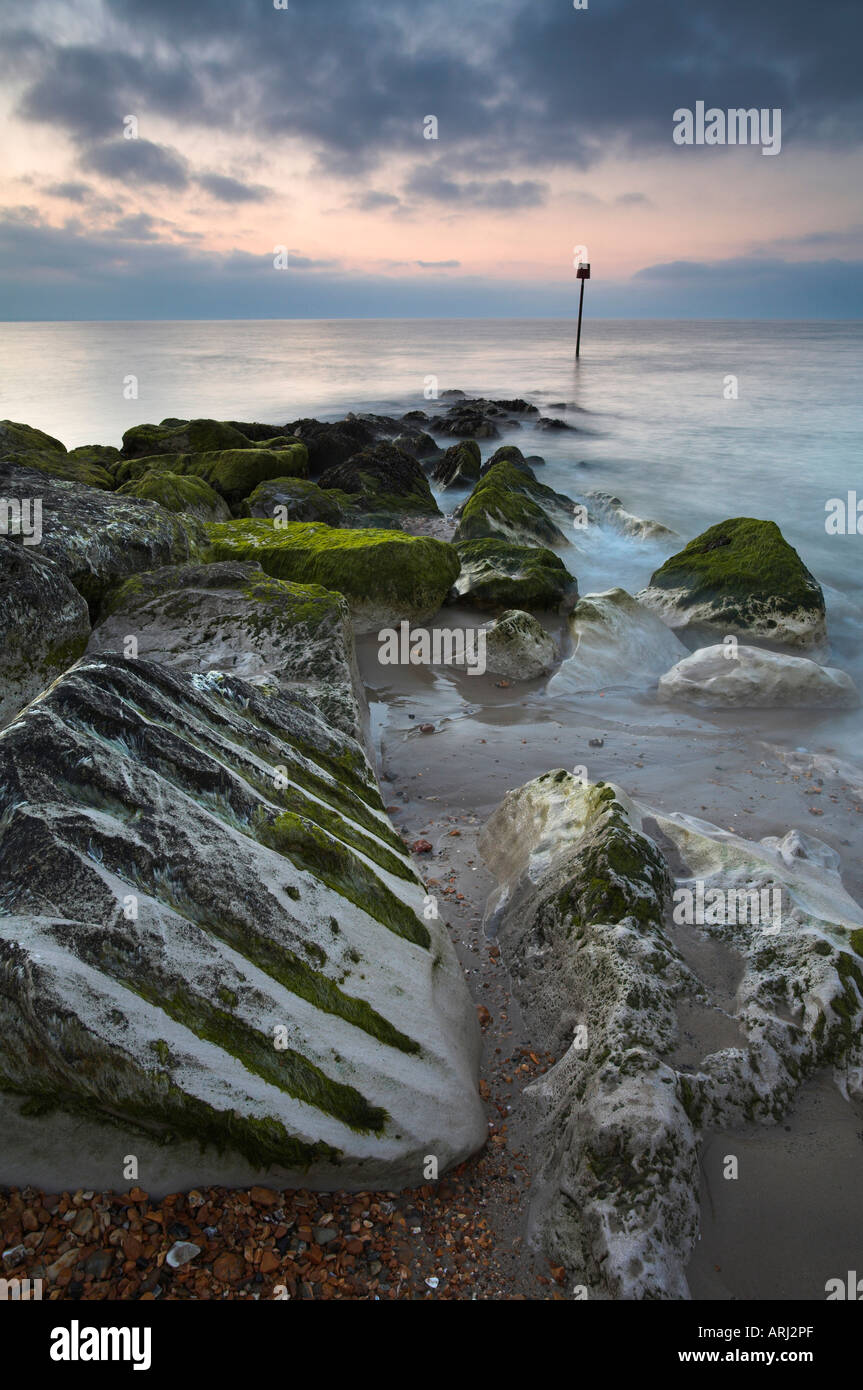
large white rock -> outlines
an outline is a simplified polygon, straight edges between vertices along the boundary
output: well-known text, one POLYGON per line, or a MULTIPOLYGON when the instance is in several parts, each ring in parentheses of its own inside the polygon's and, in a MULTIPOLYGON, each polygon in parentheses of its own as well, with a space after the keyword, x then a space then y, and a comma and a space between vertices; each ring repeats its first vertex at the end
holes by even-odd
POLYGON ((661 619, 620 587, 587 596, 581 598, 569 617, 570 632, 575 648, 549 682, 548 690, 552 694, 565 694, 603 689, 613 686, 649 686, 668 668, 669 662, 678 662, 686 653, 687 649, 661 619))
POLYGON ((701 648, 677 663, 659 679, 657 695, 661 701, 688 703, 706 707, 797 707, 852 708, 860 704, 860 697, 852 678, 841 669, 822 666, 811 660, 747 645, 725 643, 701 648))

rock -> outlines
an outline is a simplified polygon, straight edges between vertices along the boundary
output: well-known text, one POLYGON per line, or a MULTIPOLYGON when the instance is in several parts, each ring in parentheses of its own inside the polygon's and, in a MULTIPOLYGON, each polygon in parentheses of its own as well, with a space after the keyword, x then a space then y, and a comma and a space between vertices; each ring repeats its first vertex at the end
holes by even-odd
POLYGON ((125 459, 142 458, 147 456, 196 453, 249 448, 250 439, 229 423, 206 419, 196 419, 191 421, 163 420, 160 425, 144 424, 133 427, 124 432, 122 454, 125 459))
POLYGON ((346 462, 365 447, 373 443, 377 436, 375 430, 357 418, 329 424, 312 419, 302 419, 294 422, 290 431, 305 444, 308 452, 310 476, 316 478, 329 469, 346 462))
POLYGON ((427 432, 412 429, 393 438, 392 445, 420 460, 436 459, 440 455, 440 450, 434 439, 427 432))
POLYGON ((180 1268, 194 1260, 201 1252, 201 1247, 186 1241, 177 1241, 166 1254, 165 1261, 171 1268, 180 1268))
POLYGON ((785 646, 808 648, 821 645, 826 639, 825 605, 821 587, 773 522, 748 518, 734 518, 709 528, 656 571, 639 598, 660 613, 668 626, 724 635, 742 634, 785 646))
POLYGON ((451 446, 438 461, 432 471, 433 478, 444 488, 463 488, 472 486, 478 481, 480 474, 481 455, 479 447, 473 439, 451 446))
POLYGON ((90 626, 87 604, 58 565, 38 555, 38 549, 0 536, 0 726, 6 723, 80 657, 86 647, 90 626))
POLYGON ((411 847, 411 852, 415 854, 425 854, 430 853, 434 850, 432 845, 427 839, 417 839, 411 847))
POLYGON ((360 522, 371 521, 381 525, 391 524, 408 515, 440 515, 424 472, 416 459, 390 443, 379 442, 352 456, 347 462, 326 471, 320 478, 320 488, 333 492, 345 514, 360 522))
POLYGON ((125 655, 128 635, 136 636, 138 658, 160 661, 188 673, 227 671, 259 686, 272 687, 310 700, 335 727, 363 740, 367 717, 364 689, 357 669, 349 607, 342 595, 316 586, 305 586, 271 578, 256 564, 231 561, 212 564, 166 567, 132 577, 110 596, 90 640, 88 653, 125 655))
POLYGON ((589 506, 589 510, 601 521, 605 522, 623 534, 641 539, 665 538, 674 536, 675 532, 663 524, 656 521, 639 518, 626 510, 620 499, 610 494, 594 490, 590 490, 581 494, 589 506))
POLYGON ((854 708, 860 705, 860 695, 851 677, 837 668, 823 667, 808 659, 735 643, 715 645, 700 649, 680 661, 659 679, 658 693, 659 700, 687 703, 709 708, 734 707, 854 708))
POLYGON ((554 504, 561 496, 538 482, 530 470, 502 460, 482 476, 461 510, 455 541, 462 541, 496 536, 516 544, 566 545, 570 542, 544 509, 542 503, 554 504))
POLYGON ((681 660, 687 650, 670 629, 651 610, 640 603, 623 589, 615 588, 602 593, 582 596, 569 617, 569 628, 574 650, 565 660, 549 684, 550 693, 599 690, 614 686, 646 687, 652 685, 668 668, 669 662, 681 660))
POLYGON ((502 676, 514 681, 532 680, 548 674, 559 661, 559 650, 556 643, 536 619, 528 613, 518 610, 509 610, 481 630, 485 635, 485 660, 487 673, 502 676))
POLYGON ((240 516, 288 521, 319 521, 331 526, 340 526, 343 520, 342 510, 334 496, 307 479, 295 478, 276 478, 260 484, 253 492, 237 509, 240 516))
POLYGON ((136 571, 185 562, 205 538, 203 528, 194 518, 180 517, 151 502, 138 501, 67 481, 49 478, 29 469, 0 464, 0 497, 22 499, 42 498, 42 537, 38 555, 55 563, 92 607, 96 607, 107 589, 136 571))
POLYGON ((279 1194, 271 1189, 258 1186, 252 1186, 250 1193, 250 1199, 254 1204, 268 1209, 279 1205, 279 1194))
POLYGON ((227 1252, 217 1257, 213 1265, 213 1276, 220 1283, 238 1284, 246 1277, 247 1267, 243 1258, 237 1252, 227 1252))
POLYGON ((168 473, 201 478, 232 507, 236 508, 263 482, 282 477, 304 477, 308 467, 306 446, 297 440, 288 441, 280 440, 276 449, 250 447, 185 454, 169 454, 140 457, 125 461, 118 467, 116 475, 119 486, 136 481, 151 473, 168 473))
POLYGON ((23 1244, 19 1244, 2 1251, 2 1260, 5 1267, 10 1269, 15 1267, 25 1259, 28 1253, 27 1248, 23 1244))
POLYGON ((522 546, 497 538, 457 542, 455 547, 461 564, 461 570, 454 587, 454 598, 479 608, 505 609, 511 608, 564 611, 577 600, 577 582, 557 555, 546 547, 522 546))
POLYGON ((541 416, 536 422, 536 428, 543 431, 570 431, 575 430, 575 427, 560 419, 541 416))
POLYGON ((82 661, 0 736, 0 1084, 43 1114, 45 1150, 69 1142, 53 1107, 226 1151, 229 1166, 244 1159, 250 1183, 270 1169, 273 1187, 396 1188, 418 1184, 426 1154, 436 1153, 442 1170, 463 1160, 485 1140, 485 1123, 476 1091, 478 1042, 473 1007, 444 924, 422 919, 425 890, 383 810, 370 766, 359 745, 298 702, 222 674, 188 676, 165 665, 103 656, 82 661))
POLYGON ((376 529, 344 530, 313 523, 292 523, 282 528, 264 520, 239 520, 207 527, 212 559, 233 559, 259 563, 269 575, 303 584, 318 584, 346 595, 359 632, 369 631, 404 619, 421 622, 433 616, 440 608, 459 572, 459 559, 452 546, 433 538, 408 536, 402 532, 376 529))
POLYGON ((76 450, 69 454, 61 442, 39 430, 25 424, 4 420, 0 424, 0 470, 4 463, 13 463, 23 468, 29 468, 53 477, 79 482, 108 491, 114 487, 112 474, 92 450, 76 450))
POLYGON ((113 1255, 111 1251, 102 1249, 96 1251, 84 1261, 83 1268, 85 1275, 98 1281, 107 1278, 113 1265, 113 1255))
POLYGON ((505 445, 499 447, 482 466, 482 475, 486 474, 496 463, 507 462, 519 468, 530 470, 530 466, 521 449, 513 445, 505 445))
POLYGON ((191 515, 203 522, 227 520, 231 517, 230 509, 225 501, 201 478, 194 476, 184 476, 168 472, 148 471, 136 480, 124 484, 117 490, 119 495, 155 502, 169 511, 191 515))
POLYGON ((620 1299, 688 1298, 685 1270, 698 1234, 699 1140, 704 1131, 777 1120, 791 1105, 802 1082, 832 1064, 850 1093, 863 1093, 863 965, 854 942, 861 911, 843 890, 835 855, 799 832, 754 843, 687 816, 668 816, 635 802, 611 784, 588 785, 559 769, 509 794, 481 831, 480 849, 501 884, 494 915, 503 954, 537 1048, 550 1049, 560 1061, 524 1093, 535 1109, 540 1163, 531 1225, 539 1228, 549 1257, 595 1294, 620 1299), (703 1057, 699 1065, 675 1068, 679 1003, 711 1007, 710 988, 682 961, 664 925, 694 898, 699 887, 746 906, 720 918, 698 917, 696 930, 731 945, 744 964, 734 1021, 740 1042, 703 1057), (779 926, 752 913, 750 900, 775 893, 782 899, 779 926), (667 845, 686 876, 674 882, 654 836, 667 845))

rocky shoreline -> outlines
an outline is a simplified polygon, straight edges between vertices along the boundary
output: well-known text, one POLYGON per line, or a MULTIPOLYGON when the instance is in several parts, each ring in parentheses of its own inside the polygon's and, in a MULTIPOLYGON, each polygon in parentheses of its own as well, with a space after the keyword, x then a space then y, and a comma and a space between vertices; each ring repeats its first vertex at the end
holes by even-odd
POLYGON ((452 391, 427 411, 284 424, 168 420, 127 430, 122 446, 72 449, 26 425, 0 422, 0 1093, 10 1144, 0 1163, 3 1274, 47 1280, 46 1297, 270 1297, 284 1283, 290 1297, 688 1298, 687 1268, 701 1230, 699 1151, 709 1133, 782 1121, 809 1080, 830 1071, 851 1106, 863 1095, 863 926, 834 848, 787 822, 757 839, 640 796, 633 761, 611 780, 597 755, 566 746, 564 767, 536 730, 535 764, 486 805, 476 859, 443 885, 438 870, 449 849, 430 842, 388 802, 388 776, 405 774, 418 740, 447 728, 440 707, 418 722, 397 774, 390 774, 370 706, 369 654, 380 630, 405 625, 420 644, 401 664, 428 668, 421 635, 445 631, 452 651, 441 664, 460 690, 601 696, 626 687, 656 710, 827 710, 860 704, 851 677, 831 666, 823 590, 773 522, 728 517, 686 543, 606 493, 560 494, 539 480, 542 455, 496 439, 573 429, 521 399, 491 401, 452 391), (779 895, 779 925, 701 918, 694 935, 728 950, 740 967, 726 1031, 695 1060, 675 1061, 685 1010, 713 1009, 714 981, 699 970, 673 916, 680 891, 779 895), (591 528, 676 547, 640 593, 578 594, 579 540, 591 528), (491 1011, 476 991, 494 978, 499 1003, 491 1011), (456 650, 469 631, 483 670, 456 650), (471 978, 477 952, 490 980, 471 978))

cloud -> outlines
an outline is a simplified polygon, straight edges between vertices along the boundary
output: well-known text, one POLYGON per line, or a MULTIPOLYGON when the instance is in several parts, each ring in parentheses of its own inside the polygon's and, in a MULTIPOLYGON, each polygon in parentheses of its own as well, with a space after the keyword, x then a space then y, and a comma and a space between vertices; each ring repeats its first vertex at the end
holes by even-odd
POLYGON ((406 183, 405 193, 414 197, 448 204, 461 208, 509 211, 523 208, 541 206, 548 198, 548 185, 532 180, 515 181, 504 178, 489 181, 473 180, 460 183, 447 176, 442 169, 435 168, 415 170, 406 183))
POLYGON ((233 204, 262 201, 272 196, 272 190, 263 185, 246 183, 232 177, 214 173, 204 173, 196 176, 195 182, 213 198, 224 203, 233 204))
POLYGON ((417 260, 414 264, 423 269, 433 269, 435 270, 460 268, 461 264, 460 260, 429 261, 417 260))
POLYGON ((50 196, 61 198, 81 203, 87 201, 92 192, 91 186, 83 182, 67 181, 46 186, 43 191, 50 196))
POLYGON ((90 146, 81 157, 80 162, 84 169, 124 183, 157 186, 177 190, 186 190, 190 181, 188 163, 177 151, 142 138, 125 140, 122 136, 114 140, 90 146))
POLYGON ((350 206, 360 211, 369 212, 390 208, 401 208, 401 199, 395 195, 377 190, 369 190, 363 193, 355 195, 350 199, 350 206))

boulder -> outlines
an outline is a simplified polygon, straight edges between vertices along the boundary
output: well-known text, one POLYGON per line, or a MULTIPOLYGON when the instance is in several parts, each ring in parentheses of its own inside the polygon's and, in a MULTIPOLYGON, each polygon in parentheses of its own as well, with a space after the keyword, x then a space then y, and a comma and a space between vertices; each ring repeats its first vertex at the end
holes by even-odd
POLYGON ((670 538, 676 533, 663 524, 653 520, 640 518, 627 511, 618 497, 594 489, 581 494, 596 520, 609 525, 624 535, 640 539, 670 538))
POLYGON ((166 567, 133 576, 112 593, 103 607, 103 618, 91 635, 88 653, 125 655, 129 636, 135 636, 138 658, 165 663, 187 673, 226 671, 254 684, 309 697, 333 726, 362 740, 367 716, 363 687, 357 671, 349 607, 342 595, 316 586, 304 586, 269 577, 257 564, 223 563, 166 567))
POLYGON ((436 459, 440 453, 439 447, 430 434, 418 429, 410 429, 392 438, 393 446, 401 449, 416 458, 422 460, 436 459))
POLYGON ((438 612, 457 576, 460 562, 453 547, 434 538, 408 536, 404 532, 376 529, 345 530, 316 523, 290 523, 283 527, 264 520, 240 520, 207 526, 211 559, 258 562, 270 576, 303 584, 316 584, 346 595, 359 631, 367 631, 405 619, 422 622, 438 612))
POLYGON ((640 603, 622 588, 615 588, 602 593, 583 596, 569 615, 569 628, 574 650, 564 661, 548 688, 554 694, 601 690, 613 686, 650 686, 667 671, 669 662, 680 661, 688 650, 654 612, 640 603))
POLYGON ((402 517, 420 515, 440 515, 426 476, 416 459, 388 442, 379 442, 355 454, 345 463, 328 470, 320 477, 319 484, 322 489, 333 492, 344 513, 358 523, 372 522, 384 526, 397 524, 402 517))
POLYGON ((854 708, 860 705, 860 695, 851 677, 841 669, 821 666, 809 659, 740 644, 735 641, 700 649, 681 660, 660 678, 657 692, 660 700, 714 708, 733 707, 854 708))
POLYGON ((512 609, 505 612, 484 628, 486 669, 488 673, 516 681, 537 679, 551 672, 559 660, 559 650, 556 642, 535 618, 527 612, 512 609))
POLYGON ((500 610, 510 608, 564 611, 577 600, 577 582, 554 552, 544 547, 515 545, 503 539, 487 538, 459 542, 455 546, 462 568, 454 585, 453 598, 474 607, 500 610))
POLYGON ((8 463, 36 470, 52 477, 78 482, 109 491, 114 485, 112 474, 104 457, 99 456, 98 448, 77 449, 70 454, 61 442, 31 426, 3 419, 0 423, 0 465, 8 463))
POLYGON ((138 480, 149 473, 162 472, 201 478, 233 507, 239 506, 261 482, 288 476, 305 477, 308 467, 307 450, 299 440, 279 440, 278 448, 266 449, 249 446, 239 449, 210 452, 148 456, 124 461, 115 472, 119 486, 138 480))
MULTIPOLYGON (((478 1033, 475 1013, 443 921, 423 920, 424 889, 385 813, 361 747, 302 703, 223 674, 188 675, 162 664, 100 657, 85 660, 0 736, 0 1088, 42 1122, 42 1142, 69 1171, 68 1117, 103 1121, 102 1146, 132 1143, 136 1134, 187 1147, 190 1186, 216 1163, 243 1168, 242 1184, 369 1190, 419 1186, 431 1153, 444 1171, 482 1145, 488 1129, 477 1089, 478 1033)), ((74 1155, 82 1185, 95 1184, 99 1151, 74 1155)))
POLYGON ((466 440, 450 447, 437 462, 432 471, 432 478, 444 488, 464 488, 471 487, 478 481, 480 474, 481 456, 479 447, 474 440, 466 440))
POLYGON ((188 561, 205 537, 202 525, 190 516, 181 517, 152 502, 119 496, 73 482, 51 478, 30 469, 0 464, 0 498, 22 500, 42 499, 42 537, 38 554, 56 563, 94 610, 107 590, 136 571, 188 561))
POLYGON ((561 496, 538 482, 526 465, 522 468, 508 461, 501 461, 482 476, 461 510, 455 540, 460 541, 496 536, 517 544, 567 545, 568 538, 553 521, 543 505, 557 506, 561 496))
POLYGON ((825 604, 821 587, 774 522, 737 517, 709 528, 658 569, 639 598, 660 613, 669 627, 693 629, 696 633, 741 634, 779 645, 806 648, 822 645, 826 638, 825 604))
POLYGON ((307 446, 310 476, 316 478, 329 469, 346 462, 365 447, 373 443, 377 436, 374 430, 357 418, 333 423, 326 423, 307 418, 294 421, 290 431, 307 446))
POLYGON ((331 526, 339 526, 343 518, 342 510, 334 497, 309 480, 297 478, 276 478, 260 484, 254 491, 237 509, 240 516, 288 521, 312 521, 323 522, 331 526))
POLYGON ((39 554, 37 548, 0 536, 0 726, 6 723, 81 656, 86 646, 90 628, 87 605, 61 568, 39 554))
POLYGON ((118 495, 156 502, 169 511, 193 516, 202 522, 228 520, 231 516, 230 507, 202 478, 171 473, 150 471, 145 473, 138 479, 124 484, 117 489, 118 495))
MULTIPOLYGON (((227 423, 209 419, 197 419, 189 421, 166 419, 160 425, 144 424, 132 427, 124 433, 122 455, 127 459, 169 454, 182 454, 244 449, 249 446, 250 441, 239 429, 227 423)), ((270 433, 275 433, 271 426, 270 433)))

